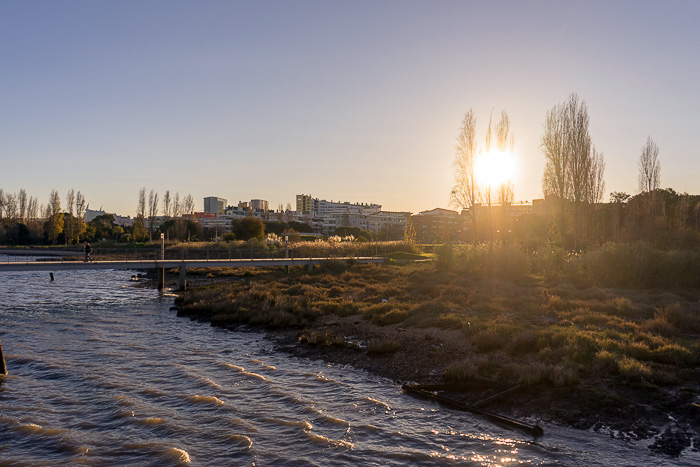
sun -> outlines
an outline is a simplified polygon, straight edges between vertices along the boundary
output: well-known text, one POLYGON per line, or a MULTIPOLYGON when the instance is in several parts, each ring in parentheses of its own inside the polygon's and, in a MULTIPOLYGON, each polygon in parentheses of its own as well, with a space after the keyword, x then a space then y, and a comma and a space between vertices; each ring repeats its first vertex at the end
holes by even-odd
POLYGON ((481 185, 487 187, 496 188, 507 182, 511 182, 516 172, 517 167, 516 160, 512 152, 495 150, 493 150, 479 154, 476 159, 474 169, 474 175, 477 182, 481 185))

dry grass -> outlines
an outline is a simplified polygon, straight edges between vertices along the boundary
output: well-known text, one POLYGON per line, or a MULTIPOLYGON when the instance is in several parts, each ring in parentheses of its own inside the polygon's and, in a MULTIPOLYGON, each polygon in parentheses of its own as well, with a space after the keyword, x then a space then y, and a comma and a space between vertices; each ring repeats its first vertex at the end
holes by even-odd
MULTIPOLYGON (((532 384, 567 385, 582 380, 604 380, 625 384, 641 381, 657 384, 679 384, 678 374, 693 374, 700 360, 700 306, 694 289, 664 289, 612 288, 581 275, 590 273, 595 257, 600 261, 606 252, 626 264, 638 264, 639 258, 664 263, 655 254, 642 247, 605 249, 593 256, 560 257, 554 252, 539 252, 528 258, 509 249, 499 252, 494 264, 488 264, 489 249, 474 247, 461 253, 452 253, 435 264, 369 265, 330 264, 311 273, 300 269, 286 275, 280 270, 246 276, 241 270, 231 282, 186 294, 181 300, 183 314, 193 314, 220 323, 249 323, 276 327, 305 329, 303 341, 310 344, 341 345, 337 337, 312 331, 319 318, 357 316, 358 320, 384 328, 390 336, 398 327, 457 331, 473 350, 473 358, 440 361, 449 379, 466 379, 480 376, 532 384), (562 275, 577 278, 574 282, 562 282, 562 275), (551 280, 554 270, 561 274, 551 280)), ((375 341, 368 339, 368 354, 385 355, 412 351, 403 348, 391 336, 375 341)), ((640 278, 620 279, 625 283, 640 284, 640 278)))

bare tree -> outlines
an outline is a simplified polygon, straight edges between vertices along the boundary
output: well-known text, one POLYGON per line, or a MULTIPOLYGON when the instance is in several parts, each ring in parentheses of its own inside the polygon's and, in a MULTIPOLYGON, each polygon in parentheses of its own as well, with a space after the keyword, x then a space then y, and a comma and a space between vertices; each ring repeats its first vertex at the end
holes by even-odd
POLYGON ((460 128, 460 132, 457 138, 457 144, 455 150, 455 159, 453 164, 455 168, 454 185, 450 195, 450 204, 455 207, 462 209, 469 209, 474 234, 476 235, 477 223, 476 211, 473 208, 478 201, 479 193, 475 178, 475 161, 477 152, 476 129, 476 119, 472 110, 470 108, 464 115, 460 128))
POLYGON ((172 202, 169 190, 166 190, 163 197, 163 214, 165 218, 165 219, 169 219, 171 217, 172 207, 172 202))
POLYGON ((138 204, 137 209, 137 218, 145 219, 146 203, 146 188, 142 187, 139 192, 138 204))
POLYGON ((0 189, 0 220, 4 218, 4 215, 6 203, 6 199, 4 191, 1 187, 0 189))
POLYGON ((7 219, 12 220, 17 220, 18 216, 18 204, 16 195, 12 193, 7 193, 5 196, 5 214, 7 219))
POLYGON ((543 191, 546 196, 554 197, 558 205, 557 218, 560 233, 564 242, 566 234, 566 210, 567 202, 573 202, 576 239, 579 246, 582 242, 582 233, 584 224, 582 204, 595 203, 601 199, 604 189, 603 175, 604 171, 604 161, 601 153, 595 151, 589 131, 589 118, 587 105, 573 92, 566 102, 556 105, 548 112, 545 123, 545 131, 542 141, 542 146, 546 160, 546 164, 543 179, 543 191))
POLYGON ((176 192, 172 206, 172 214, 174 218, 178 218, 181 216, 182 212, 182 206, 180 200, 179 192, 176 192))
POLYGON ((653 139, 649 136, 646 143, 642 149, 638 164, 639 171, 638 178, 638 183, 640 192, 652 192, 659 188, 660 184, 660 163, 658 159, 659 149, 653 139))
POLYGON ((30 196, 27 206, 27 218, 30 220, 36 220, 39 216, 38 206, 38 202, 37 198, 30 196))
MULTIPOLYGON (((515 142, 513 134, 510 131, 510 121, 506 112, 502 110, 501 119, 496 126, 496 130, 497 146, 499 150, 503 152, 508 151, 513 152, 515 142)), ((499 204, 503 207, 512 203, 514 198, 514 191, 513 182, 510 180, 505 180, 498 188, 497 198, 499 204)))
POLYGON ((591 151, 591 160, 589 180, 589 186, 587 190, 588 196, 587 201, 591 204, 601 203, 605 190, 604 174, 605 164, 602 153, 598 152, 594 146, 591 151))
POLYGON ((185 215, 192 215, 194 212, 195 208, 195 204, 191 194, 187 194, 183 200, 182 213, 185 215))
POLYGON ((21 188, 17 196, 17 200, 19 209, 19 221, 24 222, 26 218, 27 204, 27 195, 25 189, 21 188))
POLYGON ((146 235, 145 213, 146 211, 146 188, 144 187, 139 190, 136 218, 134 221, 133 230, 133 237, 134 241, 140 241, 144 239, 146 235))
POLYGON ((156 218, 158 211, 158 194, 152 188, 149 194, 148 213, 148 226, 149 240, 152 241, 152 237, 154 230, 156 218))
POLYGON ((565 105, 562 103, 555 106, 548 111, 545 122, 545 127, 541 145, 546 159, 546 164, 543 179, 543 191, 545 195, 564 200, 569 198, 570 185, 569 180, 569 154, 567 137, 568 131, 568 122, 565 105))

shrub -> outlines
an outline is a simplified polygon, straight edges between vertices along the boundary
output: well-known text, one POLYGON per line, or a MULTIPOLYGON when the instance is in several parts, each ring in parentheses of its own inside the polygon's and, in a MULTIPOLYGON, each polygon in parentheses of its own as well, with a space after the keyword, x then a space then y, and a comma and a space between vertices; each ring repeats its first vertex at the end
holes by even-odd
POLYGON ((508 345, 508 351, 510 355, 515 355, 527 353, 536 352, 540 350, 539 341, 539 336, 537 332, 532 330, 526 330, 523 332, 519 333, 512 339, 508 345))
POLYGON ((444 375, 447 380, 457 381, 475 379, 479 374, 483 370, 490 366, 490 361, 487 356, 471 355, 460 361, 449 364, 445 370, 444 375))
POLYGON ((638 381, 649 378, 652 374, 651 368, 649 365, 630 357, 622 357, 617 362, 619 373, 628 381, 638 381))

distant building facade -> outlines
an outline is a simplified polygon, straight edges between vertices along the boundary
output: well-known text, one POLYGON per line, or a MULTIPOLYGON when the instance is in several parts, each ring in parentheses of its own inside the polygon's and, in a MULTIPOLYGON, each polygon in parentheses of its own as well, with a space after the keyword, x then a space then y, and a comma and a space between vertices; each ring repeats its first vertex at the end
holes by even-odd
POLYGON ((217 214, 224 214, 227 204, 227 200, 222 198, 214 197, 205 197, 204 200, 204 212, 208 213, 217 214))
POLYGON ((456 211, 440 208, 436 208, 431 210, 423 211, 411 217, 411 221, 415 231, 417 241, 421 243, 428 243, 433 244, 457 240, 460 238, 464 228, 464 217, 456 211))
POLYGON ((303 213, 313 213, 313 199, 311 195, 306 195, 302 194, 300 195, 296 195, 296 212, 303 213))

